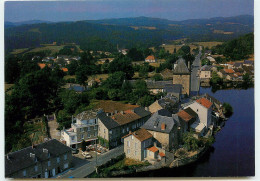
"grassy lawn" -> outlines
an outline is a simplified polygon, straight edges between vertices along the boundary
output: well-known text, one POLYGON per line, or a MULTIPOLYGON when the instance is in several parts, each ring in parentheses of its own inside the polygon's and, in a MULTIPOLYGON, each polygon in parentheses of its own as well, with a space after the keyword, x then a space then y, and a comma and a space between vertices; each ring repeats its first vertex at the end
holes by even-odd
MULTIPOLYGON (((176 48, 176 52, 177 51, 184 45, 178 45, 170 44, 166 44, 168 45, 163 45, 160 47, 164 47, 166 51, 170 51, 168 52, 173 53, 175 48, 176 48)), ((189 46, 190 46, 191 50, 192 52, 192 50, 197 48, 197 46, 192 44, 185 44, 189 46)))
POLYGON ((11 54, 19 54, 29 49, 27 48, 23 48, 21 49, 14 49, 12 53, 11 51, 11 54))
POLYGON ((218 42, 212 41, 214 42, 196 42, 192 43, 195 44, 210 48, 211 50, 212 47, 223 43, 224 42, 218 42))
POLYGON ((58 53, 59 51, 60 50, 65 46, 63 45, 59 46, 46 46, 40 47, 33 49, 30 51, 28 52, 37 52, 46 50, 50 50, 52 54, 58 53))
POLYGON ((65 81, 66 80, 72 78, 74 78, 75 80, 76 76, 74 75, 68 75, 64 76, 65 81))

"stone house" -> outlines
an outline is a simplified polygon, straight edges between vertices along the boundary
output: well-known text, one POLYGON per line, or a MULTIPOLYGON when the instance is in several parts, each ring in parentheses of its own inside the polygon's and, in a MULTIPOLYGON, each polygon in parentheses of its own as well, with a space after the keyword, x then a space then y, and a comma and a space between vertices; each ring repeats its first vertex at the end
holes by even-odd
POLYGON ((89 144, 95 144, 97 139, 98 133, 98 125, 97 114, 101 111, 99 110, 88 110, 90 111, 85 111, 77 115, 75 119, 73 118, 72 116, 72 121, 71 128, 66 130, 64 128, 61 132, 61 140, 62 140, 66 141, 66 145, 73 148, 78 148, 82 142, 83 141, 87 142, 87 146, 89 144), (77 121, 74 123, 75 120, 77 121))
POLYGON ((164 92, 164 89, 167 84, 172 84, 172 82, 170 81, 154 81, 148 80, 146 81, 147 87, 151 93, 156 94, 161 93, 159 92, 164 92))
POLYGON ((154 56, 153 55, 149 55, 149 56, 145 58, 145 62, 154 63, 156 62, 156 60, 154 56))
POLYGON ((173 77, 172 78, 173 72, 173 71, 166 68, 166 70, 165 68, 162 72, 161 70, 161 73, 160 73, 164 80, 172 79, 173 77))
POLYGON ((178 147, 178 129, 179 125, 178 122, 172 115, 169 111, 165 109, 161 109, 154 113, 151 117, 142 127, 151 133, 155 139, 158 146, 168 151, 172 150, 174 147, 178 147))
POLYGON ((129 110, 112 113, 111 114, 103 112, 99 114, 98 115, 98 126, 99 124, 98 132, 98 136, 103 139, 107 141, 109 149, 113 148, 121 144, 122 143, 122 139, 121 138, 129 133, 129 131, 134 131, 141 127, 150 117, 151 113, 144 108, 142 107, 138 107, 131 110, 129 110))
POLYGON ((182 94, 185 95, 185 94, 189 96, 190 95, 190 91, 191 77, 190 79, 191 74, 189 68, 186 66, 185 61, 184 59, 180 59, 176 62, 178 62, 175 66, 174 64, 173 77, 173 84, 181 84, 182 86, 182 94))
POLYGON ((211 77, 211 66, 205 65, 201 67, 200 72, 200 79, 210 79, 211 77))
POLYGON ((131 132, 127 135, 123 137, 124 141, 124 151, 127 158, 135 159, 136 160, 143 161, 147 156, 146 149, 152 145, 153 145, 153 137, 151 133, 150 133, 146 130, 142 128, 134 132, 131 132))
POLYGON ((191 125, 198 120, 198 114, 195 112, 189 107, 185 109, 178 112, 177 114, 179 118, 180 122, 181 133, 186 133, 184 132, 190 131, 191 125))
POLYGON ((164 91, 162 91, 167 93, 167 95, 168 95, 176 97, 178 100, 179 101, 181 101, 182 95, 182 88, 183 88, 181 84, 166 84, 164 87, 164 91))
POLYGON ((58 174, 67 170, 73 165, 71 165, 72 159, 72 155, 71 148, 68 147, 55 139, 53 139, 37 145, 31 146, 15 152, 9 153, 5 156, 5 177, 10 178, 48 178, 53 177, 58 174))
POLYGON ((177 108, 178 110, 178 99, 176 97, 167 95, 166 96, 158 100, 157 100, 149 106, 148 110, 152 113, 158 112, 157 111, 162 109, 166 109, 171 112, 174 112, 177 108))

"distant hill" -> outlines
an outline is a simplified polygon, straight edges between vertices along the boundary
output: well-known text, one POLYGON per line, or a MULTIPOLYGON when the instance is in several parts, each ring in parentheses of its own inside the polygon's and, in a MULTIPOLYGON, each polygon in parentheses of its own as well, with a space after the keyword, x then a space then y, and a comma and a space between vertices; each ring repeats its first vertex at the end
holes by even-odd
POLYGON ((18 26, 23 25, 37 24, 44 23, 54 23, 50 21, 36 20, 31 20, 29 21, 14 22, 6 21, 4 22, 5 28, 10 27, 18 26))
POLYGON ((186 37, 192 41, 222 41, 229 40, 254 31, 254 17, 249 15, 243 15, 241 16, 222 18, 222 17, 206 19, 199 19, 180 21, 174 21, 165 19, 144 17, 94 20, 89 20, 73 22, 66 22, 54 23, 37 20, 26 22, 19 22, 23 25, 13 25, 9 22, 5 22, 5 42, 6 50, 9 51, 16 48, 21 48, 36 47, 43 43, 50 43, 54 42, 61 43, 76 43, 80 45, 81 49, 104 50, 111 51, 115 51, 117 44, 120 48, 145 47, 157 46, 168 41, 186 37))

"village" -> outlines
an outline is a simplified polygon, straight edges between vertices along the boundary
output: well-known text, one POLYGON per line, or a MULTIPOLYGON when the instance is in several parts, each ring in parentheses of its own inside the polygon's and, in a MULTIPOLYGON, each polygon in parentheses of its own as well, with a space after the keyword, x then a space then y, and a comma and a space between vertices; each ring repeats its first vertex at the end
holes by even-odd
MULTIPOLYGON (((155 94, 161 93, 161 97, 147 107, 145 106, 126 104, 120 102, 104 100, 93 108, 82 112, 75 116, 71 115, 71 127, 65 129, 57 130, 57 126, 51 129, 51 137, 44 142, 12 153, 8 153, 5 157, 6 165, 6 177, 15 178, 63 178, 86 177, 97 174, 102 175, 102 166, 111 162, 111 159, 122 158, 125 160, 132 160, 135 169, 151 170, 166 167, 175 167, 196 161, 208 148, 214 141, 214 135, 221 129, 226 119, 225 114, 226 110, 222 103, 213 97, 207 94, 199 95, 199 91, 197 87, 194 88, 193 84, 197 85, 200 80, 211 78, 211 71, 217 66, 208 67, 203 65, 197 73, 198 68, 194 69, 190 62, 186 62, 183 58, 180 57, 173 65, 173 70, 166 69, 162 72, 162 76, 167 78, 161 81, 145 80, 147 87, 151 94, 155 94), (23 162, 25 164, 17 164, 23 162)), ((46 65, 51 68, 50 60, 54 61, 65 60, 65 65, 70 63, 73 60, 77 61, 81 58, 76 56, 72 57, 58 55, 57 58, 49 57, 44 57, 38 65, 42 70, 46 65)), ((90 80, 86 86, 69 83, 65 88, 76 91, 78 94, 91 89, 95 81, 101 86, 102 80, 90 80)), ((252 64, 246 61, 237 67, 237 63, 224 65, 230 67, 222 69, 225 71, 233 70, 233 74, 237 68, 243 74, 246 66, 249 70, 252 64)), ((149 55, 143 62, 154 63, 157 61, 153 55, 149 55)), ((114 175, 125 173, 120 168, 114 171, 114 175)), ((56 121, 56 114, 50 118, 51 123, 56 121)), ((197 64, 200 64, 200 60, 201 52, 196 58, 197 64)), ((67 68, 60 65, 61 71, 68 72, 67 68)), ((134 85, 137 80, 129 80, 130 84, 134 85)), ((125 54, 128 50, 119 50, 119 53, 125 54)), ((231 73, 224 74, 231 76, 231 73)))

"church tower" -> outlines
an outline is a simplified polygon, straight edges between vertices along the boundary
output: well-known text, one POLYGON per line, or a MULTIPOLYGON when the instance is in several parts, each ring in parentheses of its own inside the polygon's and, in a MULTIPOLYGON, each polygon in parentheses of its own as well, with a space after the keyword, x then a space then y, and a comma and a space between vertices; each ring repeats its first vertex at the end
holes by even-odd
POLYGON ((181 58, 177 60, 177 64, 174 66, 173 75, 173 84, 181 84, 182 86, 182 93, 183 95, 187 94, 188 96, 190 95, 191 83, 191 75, 190 71, 187 66, 186 67, 185 60, 182 58, 181 58))

